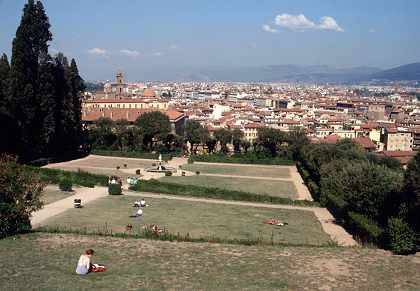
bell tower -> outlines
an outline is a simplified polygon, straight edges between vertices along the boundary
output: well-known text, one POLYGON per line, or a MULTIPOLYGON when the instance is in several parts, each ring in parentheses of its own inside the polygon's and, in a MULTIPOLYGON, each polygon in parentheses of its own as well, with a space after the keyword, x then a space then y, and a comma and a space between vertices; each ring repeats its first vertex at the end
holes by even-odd
POLYGON ((116 95, 120 95, 120 96, 124 94, 124 82, 123 75, 122 71, 119 70, 116 75, 116 81, 117 85, 116 90, 116 95))

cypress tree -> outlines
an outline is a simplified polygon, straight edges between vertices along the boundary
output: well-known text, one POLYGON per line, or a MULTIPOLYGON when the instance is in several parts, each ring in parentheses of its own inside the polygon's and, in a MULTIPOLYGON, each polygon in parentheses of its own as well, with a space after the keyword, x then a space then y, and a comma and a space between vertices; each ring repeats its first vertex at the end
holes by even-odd
POLYGON ((3 138, 0 139, 0 153, 14 153, 16 148, 16 142, 15 138, 16 132, 16 126, 15 121, 9 111, 9 85, 10 67, 6 53, 5 55, 4 53, 0 59, 0 123, 1 125, 3 138))
POLYGON ((9 76, 10 72, 10 67, 7 56, 6 54, 3 54, 0 59, 0 108, 4 108, 5 109, 7 105, 8 85, 9 76))
POLYGON ((17 133, 19 142, 18 152, 21 160, 28 161, 36 158, 37 153, 33 145, 39 140, 41 124, 42 119, 37 116, 40 112, 39 91, 39 65, 40 57, 48 54, 48 42, 52 40, 52 36, 49 30, 50 25, 42 4, 40 1, 29 0, 23 10, 23 14, 13 42, 10 78, 11 110, 11 114, 16 118, 18 129, 17 133))
POLYGON ((53 152, 52 149, 56 131, 56 124, 55 113, 56 107, 55 92, 55 65, 52 59, 48 54, 42 58, 40 65, 39 79, 40 81, 39 93, 40 99, 40 114, 39 114, 41 126, 41 130, 39 147, 37 149, 41 155, 51 156, 53 152))
POLYGON ((72 120, 74 123, 72 128, 71 143, 74 151, 77 151, 82 142, 83 137, 82 120, 81 109, 82 111, 82 94, 85 89, 85 85, 83 80, 80 76, 76 62, 73 58, 68 71, 68 79, 70 86, 70 92, 72 100, 72 113, 73 117, 72 120))

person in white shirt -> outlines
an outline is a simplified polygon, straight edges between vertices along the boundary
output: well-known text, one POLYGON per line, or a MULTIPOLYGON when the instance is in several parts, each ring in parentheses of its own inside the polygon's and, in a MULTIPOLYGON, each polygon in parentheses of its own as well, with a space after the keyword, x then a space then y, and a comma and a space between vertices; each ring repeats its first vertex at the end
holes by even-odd
POLYGON ((146 201, 142 198, 140 201, 140 207, 146 207, 146 201))
POLYGON ((84 275, 88 274, 91 270, 92 262, 91 264, 91 259, 94 253, 95 252, 91 249, 89 249, 85 251, 85 254, 81 255, 78 262, 76 269, 76 273, 80 275, 84 275))

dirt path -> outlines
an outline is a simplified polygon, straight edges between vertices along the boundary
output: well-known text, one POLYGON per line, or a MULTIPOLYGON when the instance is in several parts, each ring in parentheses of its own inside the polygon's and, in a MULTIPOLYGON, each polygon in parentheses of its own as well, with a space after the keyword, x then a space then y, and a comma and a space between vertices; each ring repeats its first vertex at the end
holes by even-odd
MULTIPOLYGON (((35 228, 43 225, 46 220, 67 210, 73 207, 73 203, 74 199, 82 199, 82 205, 97 199, 108 195, 107 188, 105 187, 96 187, 94 188, 75 188, 75 194, 69 197, 55 202, 44 206, 44 208, 34 213, 31 218, 31 223, 33 228, 35 228)), ((51 189, 57 190, 59 188, 56 186, 46 186, 51 189)))
POLYGON ((295 210, 312 211, 319 221, 325 233, 329 235, 333 241, 337 242, 338 245, 343 246, 356 246, 358 245, 351 235, 346 232, 342 227, 334 223, 334 218, 326 208, 312 207, 305 207, 289 205, 271 204, 257 203, 249 202, 231 201, 215 199, 210 199, 187 197, 143 192, 140 193, 129 191, 124 193, 125 195, 132 196, 139 196, 147 198, 164 199, 187 201, 196 202, 217 204, 232 205, 251 207, 257 207, 275 209, 284 209, 295 210))

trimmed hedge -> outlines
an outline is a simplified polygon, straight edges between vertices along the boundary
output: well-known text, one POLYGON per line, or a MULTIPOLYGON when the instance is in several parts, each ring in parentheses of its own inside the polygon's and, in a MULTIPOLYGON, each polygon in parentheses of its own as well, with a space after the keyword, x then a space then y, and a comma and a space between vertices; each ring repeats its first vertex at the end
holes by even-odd
POLYGON ((122 188, 120 184, 109 184, 108 189, 109 196, 110 195, 122 195, 122 188))
POLYGON ((296 163, 292 160, 287 159, 280 157, 260 157, 256 155, 252 154, 235 154, 231 155, 217 154, 211 155, 194 155, 189 157, 189 163, 193 163, 195 161, 199 162, 218 163, 227 163, 250 164, 275 165, 293 165, 296 163))
POLYGON ((60 190, 68 192, 72 191, 72 185, 73 187, 72 181, 66 178, 62 179, 59 183, 59 188, 60 190))
MULTIPOLYGON (((121 151, 101 150, 93 150, 91 153, 95 155, 107 156, 120 157, 134 158, 145 159, 150 159, 157 160, 159 157, 159 153, 144 152, 132 151, 121 151)), ((162 154, 162 159, 165 160, 171 160, 173 156, 174 157, 178 155, 174 154, 162 154)))
POLYGON ((326 197, 326 206, 331 213, 336 217, 338 218, 345 219, 347 216, 347 211, 348 203, 341 198, 339 197, 329 195, 329 196, 326 197))
POLYGON ((104 175, 93 174, 80 170, 76 172, 73 172, 56 169, 44 168, 40 168, 25 166, 26 170, 39 174, 41 181, 50 184, 59 184, 61 180, 66 179, 70 180, 74 185, 78 185, 86 187, 94 187, 95 185, 106 186, 108 185, 108 177, 104 175))
POLYGON ((364 242, 372 243, 376 245, 380 245, 383 240, 384 230, 378 225, 373 221, 364 215, 353 212, 348 212, 348 219, 346 223, 350 230, 355 234, 364 242))
POLYGON ((281 204, 303 206, 311 207, 318 206, 318 203, 312 201, 302 200, 293 200, 288 198, 276 197, 265 195, 260 195, 253 193, 216 188, 209 188, 200 186, 161 182, 157 180, 142 181, 136 185, 130 187, 130 190, 144 192, 160 193, 184 196, 230 200, 241 201, 267 203, 281 204))

